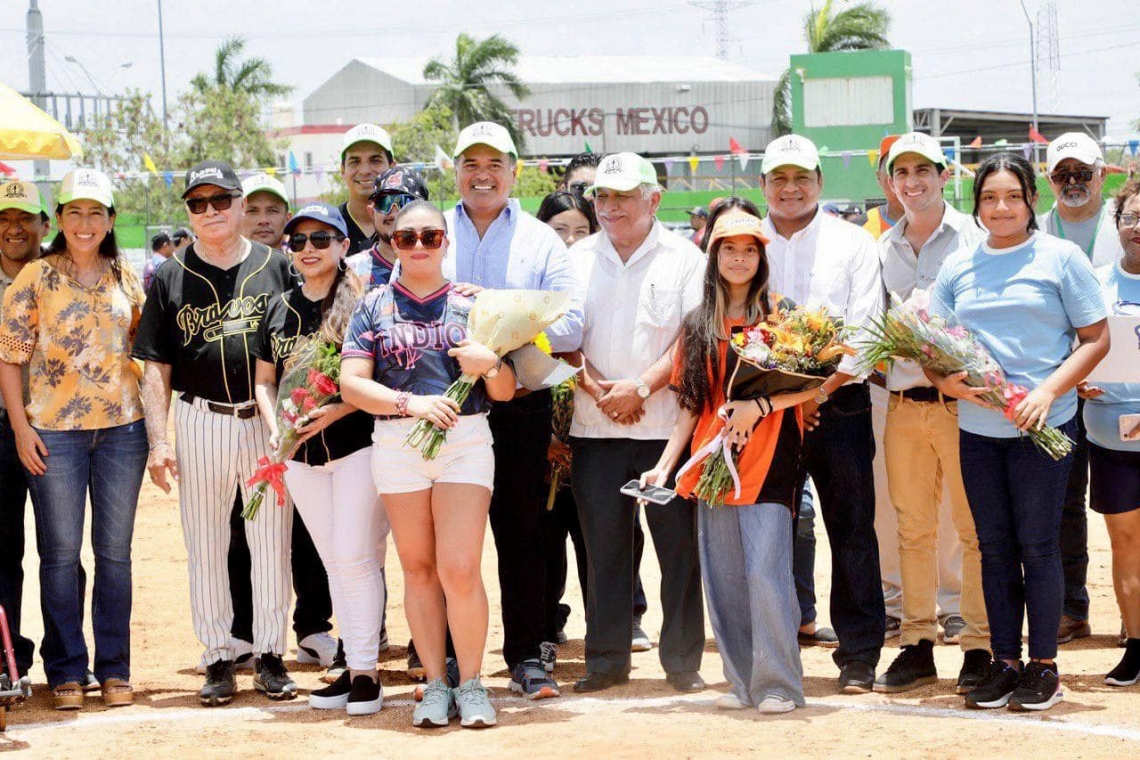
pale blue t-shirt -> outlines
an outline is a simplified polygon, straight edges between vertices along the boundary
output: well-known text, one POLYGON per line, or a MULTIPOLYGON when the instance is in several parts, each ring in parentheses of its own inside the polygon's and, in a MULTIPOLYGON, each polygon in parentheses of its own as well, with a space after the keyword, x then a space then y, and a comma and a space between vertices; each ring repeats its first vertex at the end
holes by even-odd
MULTIPOLYGON (((1099 386, 1106 392, 1101 397, 1086 401, 1084 408, 1084 418, 1088 439, 1098 446, 1108 449, 1140 452, 1140 441, 1125 442, 1120 439, 1119 416, 1125 414, 1140 414, 1140 382, 1134 383, 1108 383, 1099 386)), ((1108 314, 1140 316, 1140 275, 1133 275, 1123 271, 1119 262, 1097 269, 1102 286, 1101 292, 1108 314)))
MULTIPOLYGON (((980 339, 1004 371, 1007 379, 1032 391, 1043 382, 1070 356, 1077 328, 1093 325, 1106 317, 1097 277, 1086 255, 1075 244, 1038 232, 1020 246, 995 250, 984 243, 974 249, 963 249, 951 255, 943 264, 932 291, 931 312, 960 322, 980 339)), ((1020 432, 1003 414, 972 403, 958 404, 960 430, 993 438, 1016 438, 1020 432)), ((1075 390, 1056 398, 1048 415, 1047 423, 1058 427, 1074 417, 1078 403, 1075 390)))

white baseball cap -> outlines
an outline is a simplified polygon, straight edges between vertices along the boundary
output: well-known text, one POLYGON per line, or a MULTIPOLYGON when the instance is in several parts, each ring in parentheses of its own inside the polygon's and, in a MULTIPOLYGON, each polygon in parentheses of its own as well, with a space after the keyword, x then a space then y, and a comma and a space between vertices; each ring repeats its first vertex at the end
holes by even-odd
POLYGON ((820 165, 818 150, 811 140, 802 136, 790 134, 778 138, 769 143, 763 152, 762 169, 762 174, 767 174, 781 166, 790 165, 799 167, 809 171, 818 169, 820 165))
POLYGON ((483 121, 485 122, 477 122, 466 127, 459 133, 453 154, 453 158, 459 158, 470 146, 481 144, 486 145, 502 153, 512 155, 517 159, 518 153, 509 131, 504 127, 496 123, 483 121))
POLYGON ((0 210, 16 209, 33 214, 47 213, 47 206, 37 186, 33 183, 15 180, 0 185, 0 210))
POLYGON ((242 193, 247 198, 258 192, 267 192, 279 198, 289 207, 289 202, 286 189, 281 181, 265 173, 257 173, 242 181, 242 193))
POLYGON ((58 202, 61 206, 76 200, 94 200, 109 209, 114 206, 113 189, 110 179, 103 173, 97 170, 88 168, 79 168, 68 173, 62 180, 58 202))
POLYGON ((586 189, 586 194, 593 194, 599 187, 624 192, 631 190, 643 184, 658 185, 656 170, 651 163, 635 153, 627 152, 608 155, 598 164, 594 184, 586 189))
POLYGON ((1047 173, 1052 174, 1056 167, 1061 161, 1072 158, 1088 166, 1093 166, 1099 160, 1103 162, 1104 158, 1100 147, 1088 134, 1080 132, 1069 132, 1061 135, 1055 139, 1048 145, 1047 154, 1047 173))
POLYGON ((903 135, 893 142, 888 155, 886 167, 888 172, 892 171, 895 160, 902 155, 908 153, 913 153, 925 158, 937 166, 943 167, 947 166, 947 160, 937 139, 927 134, 918 132, 912 132, 903 135))
POLYGON ((393 153, 391 137, 387 131, 378 125, 367 123, 363 123, 355 126, 346 132, 343 138, 341 156, 342 164, 346 152, 355 145, 362 142, 371 142, 379 145, 386 150, 389 154, 393 153))

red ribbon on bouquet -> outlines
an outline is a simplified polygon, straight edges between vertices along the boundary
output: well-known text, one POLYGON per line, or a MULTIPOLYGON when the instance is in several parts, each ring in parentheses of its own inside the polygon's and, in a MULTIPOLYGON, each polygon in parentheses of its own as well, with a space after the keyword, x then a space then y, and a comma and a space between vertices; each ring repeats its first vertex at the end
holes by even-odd
POLYGON ((284 506, 286 494, 283 476, 287 468, 285 462, 274 463, 266 456, 262 456, 258 461, 259 467, 247 482, 247 486, 254 486, 266 481, 275 491, 278 506, 284 506))
POLYGON ((1009 421, 1013 422, 1016 414, 1016 408, 1020 403, 1028 394, 1028 389, 1018 385, 1012 384, 1008 384, 1003 388, 1002 393, 1007 405, 1004 411, 1004 415, 1009 421))

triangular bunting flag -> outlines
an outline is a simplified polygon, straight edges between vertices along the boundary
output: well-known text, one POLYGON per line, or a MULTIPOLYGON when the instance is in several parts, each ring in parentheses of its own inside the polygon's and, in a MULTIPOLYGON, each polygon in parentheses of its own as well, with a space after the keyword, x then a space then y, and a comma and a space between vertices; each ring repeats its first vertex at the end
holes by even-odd
POLYGON ((150 154, 144 152, 143 159, 143 165, 147 171, 153 174, 157 174, 158 170, 153 160, 149 155, 150 154))
POLYGON ((722 170, 724 166, 725 162, 725 156, 721 155, 717 155, 714 159, 714 164, 718 172, 722 170))
POLYGON ((666 175, 670 174, 671 169, 675 163, 674 159, 670 158, 664 158, 663 163, 666 171, 666 175))
POLYGON ((699 158, 696 156, 690 156, 688 159, 688 163, 692 172, 695 173, 697 169, 700 162, 699 158))
POLYGON ((849 168, 852 159, 852 155, 850 151, 842 151, 842 159, 844 168, 849 168))
POLYGON ((1137 155, 1138 149, 1140 146, 1140 140, 1133 139, 1128 141, 1129 148, 1132 155, 1137 155))
POLYGON ((974 148, 978 148, 982 147, 982 137, 979 135, 974 138, 974 140, 969 143, 969 147, 974 148))
POLYGON ((1032 152, 1032 143, 1025 143, 1022 147, 1022 151, 1024 156, 1027 160, 1030 159, 1032 152))
POLYGON ((163 173, 165 183, 168 188, 173 186, 173 172, 168 171, 163 173))
POLYGON ((996 147, 1006 147, 1009 143, 1008 139, 1003 138, 994 142, 993 145, 996 147))
POLYGON ((545 158, 541 158, 538 163, 538 167, 541 171, 546 172, 549 166, 549 161, 545 158))
POLYGON ((950 163, 955 162, 956 158, 956 149, 952 146, 948 146, 950 147, 945 148, 945 153, 950 163))
POLYGON ((729 142, 729 147, 730 153, 735 154, 747 153, 747 151, 734 137, 730 137, 729 142))
POLYGON ((739 166, 742 171, 745 170, 750 158, 749 154, 746 152, 742 152, 737 155, 738 161, 739 166))
POLYGON ((278 171, 277 167, 267 167, 265 171, 268 175, 272 176, 276 176, 278 171))
POLYGON ((867 158, 869 163, 872 168, 877 168, 878 163, 879 151, 878 149, 870 149, 867 153, 867 158))
POLYGON ((1030 125, 1028 135, 1031 141, 1040 144, 1048 144, 1049 140, 1043 134, 1030 125))
POLYGON ((453 160, 445 153, 441 147, 438 144, 435 146, 434 161, 437 167, 442 171, 448 171, 454 168, 453 160))
POLYGON ((589 154, 594 152, 592 148, 588 142, 584 142, 584 152, 589 154))
POLYGON ((324 172, 323 168, 317 167, 314 172, 314 175, 318 184, 323 184, 324 172))

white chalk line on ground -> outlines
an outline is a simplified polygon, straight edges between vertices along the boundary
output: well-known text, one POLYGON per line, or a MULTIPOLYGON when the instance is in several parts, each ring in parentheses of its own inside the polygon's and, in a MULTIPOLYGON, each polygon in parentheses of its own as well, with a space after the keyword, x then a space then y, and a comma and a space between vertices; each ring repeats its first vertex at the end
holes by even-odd
MULTIPOLYGON (((1029 727, 1120 739, 1140 743, 1140 730, 1109 724, 1093 724, 1061 717, 1043 716, 1012 716, 1007 713, 867 702, 859 703, 809 699, 806 706, 858 712, 878 712, 904 716, 970 720, 1024 728, 1029 727)), ((228 707, 112 712, 78 716, 72 721, 49 721, 22 725, 18 723, 19 712, 14 713, 15 724, 10 723, 7 735, 18 739, 25 732, 91 728, 113 725, 180 722, 187 721, 268 720, 278 713, 284 714, 311 710, 306 701, 291 704, 256 707, 228 707)), ((713 700, 705 695, 647 698, 563 697, 550 702, 528 702, 516 697, 498 698, 491 700, 501 707, 530 707, 542 709, 548 704, 551 708, 581 714, 596 714, 620 708, 656 708, 686 705, 713 707, 713 700)), ((416 703, 410 699, 394 699, 384 701, 384 707, 411 707, 416 703)), ((326 711, 331 719, 343 720, 346 716, 339 711, 326 711)))

